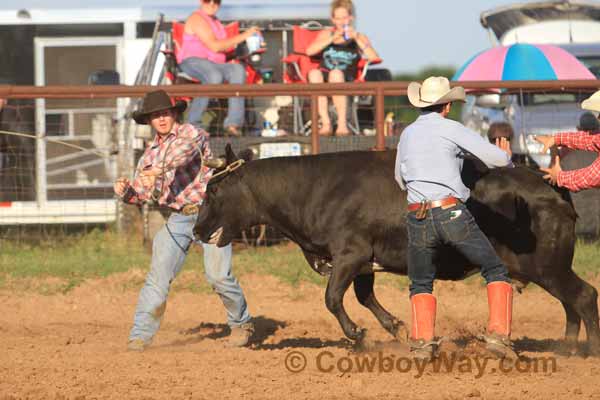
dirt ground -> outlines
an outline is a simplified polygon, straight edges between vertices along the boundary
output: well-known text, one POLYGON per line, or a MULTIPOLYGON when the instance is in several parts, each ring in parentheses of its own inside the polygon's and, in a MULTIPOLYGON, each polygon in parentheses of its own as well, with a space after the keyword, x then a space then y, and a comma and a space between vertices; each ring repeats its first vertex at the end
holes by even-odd
MULTIPOLYGON (((309 284, 294 288, 270 276, 246 275, 241 279, 252 314, 256 317, 257 331, 251 348, 227 349, 224 310, 216 294, 183 290, 172 292, 163 324, 151 348, 143 353, 126 352, 125 347, 139 288, 127 282, 142 280, 144 274, 138 271, 86 282, 66 294, 43 295, 13 290, 0 291, 0 399, 209 399, 232 398, 277 399, 361 399, 365 398, 444 399, 482 398, 489 399, 548 399, 553 398, 600 399, 600 359, 571 356, 558 349, 564 329, 564 313, 560 303, 538 288, 528 288, 515 298, 513 336, 517 348, 524 357, 521 364, 501 365, 492 359, 481 371, 473 366, 485 359, 473 337, 483 330, 488 314, 483 285, 446 282, 437 285, 438 309, 437 332, 447 338, 442 345, 449 361, 454 355, 456 363, 450 368, 427 365, 423 371, 409 359, 403 344, 394 341, 378 324, 371 314, 357 303, 351 289, 344 300, 348 313, 380 344, 371 352, 358 352, 345 340, 337 322, 324 306, 324 288, 309 284)), ((377 286, 380 302, 404 321, 409 321, 408 292, 388 286, 377 286)))

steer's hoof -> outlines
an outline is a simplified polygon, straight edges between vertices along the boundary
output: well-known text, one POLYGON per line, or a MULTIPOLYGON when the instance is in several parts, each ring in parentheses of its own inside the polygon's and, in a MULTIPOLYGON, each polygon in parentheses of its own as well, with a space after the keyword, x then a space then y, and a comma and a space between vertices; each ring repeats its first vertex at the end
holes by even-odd
POLYGON ((395 324, 395 331, 394 335, 395 339, 403 343, 408 343, 409 333, 407 326, 403 322, 399 321, 395 324))
POLYGON ((576 340, 567 339, 560 343, 556 349, 556 352, 560 355, 562 355, 568 357, 575 356, 577 355, 579 351, 578 344, 576 340))
POLYGON ((367 329, 363 328, 355 328, 352 337, 355 341, 359 342, 363 340, 367 333, 367 329))
POLYGON ((362 338, 357 341, 356 344, 356 350, 359 351, 367 352, 375 350, 377 347, 377 343, 371 336, 366 329, 362 329, 362 338))
POLYGON ((587 352, 588 356, 593 357, 600 357, 600 345, 595 345, 589 344, 587 352))

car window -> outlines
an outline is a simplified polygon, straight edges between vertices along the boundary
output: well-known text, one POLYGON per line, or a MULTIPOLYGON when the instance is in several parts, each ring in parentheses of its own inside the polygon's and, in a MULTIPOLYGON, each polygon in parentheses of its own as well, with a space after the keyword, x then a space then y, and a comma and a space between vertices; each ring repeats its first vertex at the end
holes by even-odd
POLYGON ((578 103, 588 96, 588 95, 576 93, 528 93, 523 95, 523 102, 525 106, 529 106, 549 104, 578 103))

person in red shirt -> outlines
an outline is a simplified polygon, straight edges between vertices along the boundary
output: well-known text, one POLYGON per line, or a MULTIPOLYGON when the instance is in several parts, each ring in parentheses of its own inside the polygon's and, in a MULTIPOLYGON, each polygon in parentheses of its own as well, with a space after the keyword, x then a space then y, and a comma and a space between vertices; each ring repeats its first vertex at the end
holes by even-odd
MULTIPOLYGON (((556 155, 552 165, 548 168, 539 168, 546 173, 543 178, 553 184, 567 189, 574 192, 592 188, 600 187, 600 155, 593 163, 587 167, 570 171, 563 171, 560 165, 560 157, 556 155)), ((562 132, 554 135, 542 136, 536 136, 535 139, 544 145, 543 153, 555 146, 564 146, 571 149, 592 151, 600 154, 600 135, 591 134, 587 131, 580 131, 576 132, 562 132)), ((591 111, 600 112, 600 91, 597 91, 589 98, 582 102, 582 109, 591 111)))

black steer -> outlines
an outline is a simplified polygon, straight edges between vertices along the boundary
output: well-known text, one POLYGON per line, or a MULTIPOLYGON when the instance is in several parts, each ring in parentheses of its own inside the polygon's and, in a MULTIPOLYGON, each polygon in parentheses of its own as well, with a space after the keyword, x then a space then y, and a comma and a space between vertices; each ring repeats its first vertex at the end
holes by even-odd
MULTIPOLYGON (((194 233, 203 241, 225 246, 243 229, 259 224, 272 225, 301 247, 309 264, 317 271, 328 265, 330 274, 325 297, 326 306, 337 318, 346 336, 359 342, 366 334, 350 319, 343 306, 343 296, 352 282, 360 304, 370 309, 384 328, 395 336, 405 326, 379 304, 373 292, 374 272, 383 271, 405 275, 407 271, 406 257, 407 235, 405 223, 406 195, 394 180, 395 151, 377 152, 366 151, 268 159, 248 162, 211 180, 208 186, 206 201, 199 214, 194 233)), ((467 159, 462 177, 472 189, 471 197, 467 204, 476 220, 508 267, 512 278, 518 283, 535 282, 560 301, 566 311, 566 339, 571 346, 576 343, 582 319, 586 328, 589 352, 600 352, 600 335, 596 289, 578 277, 571 268, 576 238, 574 232, 576 215, 568 192, 556 190, 544 182, 537 171, 523 167, 479 173, 467 159)), ((437 261, 437 279, 460 280, 478 271, 478 267, 470 264, 451 247, 437 261)), ((226 157, 227 166, 238 159, 228 146, 226 157)))

